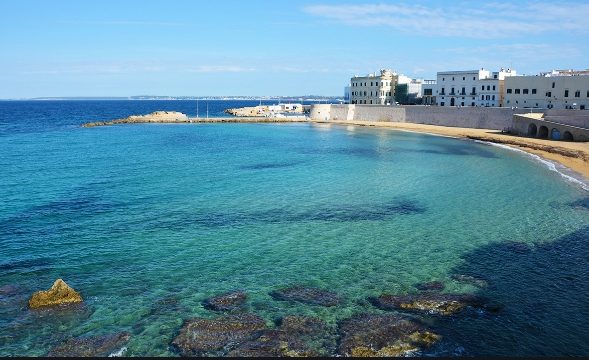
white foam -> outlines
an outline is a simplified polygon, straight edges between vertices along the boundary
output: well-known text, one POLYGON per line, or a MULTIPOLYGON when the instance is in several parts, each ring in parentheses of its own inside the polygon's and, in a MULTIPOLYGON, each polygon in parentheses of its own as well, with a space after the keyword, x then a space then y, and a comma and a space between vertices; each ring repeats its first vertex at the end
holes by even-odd
POLYGON ((473 140, 476 142, 498 147, 522 153, 527 155, 544 165, 550 170, 555 172, 562 176, 565 180, 578 185, 585 190, 589 192, 589 183, 581 175, 577 174, 570 169, 559 163, 556 163, 549 160, 545 159, 538 155, 531 153, 525 151, 517 148, 502 144, 477 140, 473 140))
POLYGON ((127 350, 127 347, 122 347, 119 351, 109 354, 108 357, 123 357, 127 350))

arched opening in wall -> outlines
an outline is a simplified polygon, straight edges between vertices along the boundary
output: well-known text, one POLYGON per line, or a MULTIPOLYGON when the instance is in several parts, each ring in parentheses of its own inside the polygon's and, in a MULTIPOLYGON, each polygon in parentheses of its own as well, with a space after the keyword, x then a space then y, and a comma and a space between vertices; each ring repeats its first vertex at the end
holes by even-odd
POLYGON ((530 123, 528 127, 528 136, 532 137, 536 137, 537 135, 538 130, 536 125, 534 123, 530 123))
POLYGON ((450 106, 455 106, 455 99, 453 98, 451 98, 451 101, 450 106))
POLYGON ((548 134, 549 132, 547 127, 545 126, 540 126, 538 133, 538 137, 543 139, 547 139, 548 138, 548 134))
POLYGON ((573 135, 568 131, 565 131, 563 134, 563 140, 568 141, 574 141, 573 135))
POLYGON ((560 140, 561 138, 561 134, 559 130, 555 128, 554 127, 551 131, 551 139, 554 140, 560 140))

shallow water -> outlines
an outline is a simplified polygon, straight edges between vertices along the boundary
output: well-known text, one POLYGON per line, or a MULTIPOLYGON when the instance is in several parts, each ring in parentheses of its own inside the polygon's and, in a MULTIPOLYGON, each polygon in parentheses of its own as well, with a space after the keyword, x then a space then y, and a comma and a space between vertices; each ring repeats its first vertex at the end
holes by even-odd
MULTIPOLYGON (((361 312, 380 312, 364 300, 384 292, 396 294, 417 293, 416 284, 434 280, 444 281, 448 293, 477 293, 505 306, 500 313, 437 318, 422 317, 444 340, 429 353, 441 355, 588 355, 589 331, 584 324, 589 317, 589 244, 589 193, 525 154, 469 141, 381 129, 302 124, 205 124, 116 126, 84 129, 78 123, 124 116, 139 112, 137 102, 48 103, 0 103, 0 194, 3 204, 0 208, 0 286, 15 284, 15 295, 0 295, 0 355, 43 355, 64 338, 128 331, 132 334, 126 355, 176 355, 169 346, 185 318, 218 316, 202 307, 204 298, 239 288, 249 293, 248 310, 264 317, 269 323, 287 314, 313 314, 332 324, 361 312), (85 297, 85 308, 62 313, 27 311, 26 300, 34 291, 47 288, 60 276, 85 297), (272 300, 268 292, 294 283, 333 290, 345 298, 340 306, 327 308, 272 300), (490 285, 482 289, 453 280, 460 273, 485 278, 490 285), (522 251, 511 243, 525 243, 530 250, 522 251)), ((167 103, 165 110, 182 110, 186 104, 167 103)), ((144 103, 141 109, 156 110, 160 104, 144 103)))

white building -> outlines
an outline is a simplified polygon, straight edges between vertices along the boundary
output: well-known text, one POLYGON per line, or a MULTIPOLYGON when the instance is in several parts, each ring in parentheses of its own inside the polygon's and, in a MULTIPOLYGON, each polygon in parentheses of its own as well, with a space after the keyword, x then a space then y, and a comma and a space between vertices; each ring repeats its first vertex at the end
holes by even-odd
POLYGON ((423 80, 421 94, 421 103, 424 105, 435 105, 436 103, 436 96, 437 84, 436 80, 423 80))
POLYGON ((503 68, 497 72, 492 72, 483 69, 477 70, 437 72, 436 104, 440 106, 473 106, 496 107, 503 106, 503 90, 505 78, 515 76, 516 72, 510 69, 504 70, 503 68))
POLYGON ((589 70, 576 71, 572 70, 556 70, 549 73, 544 73, 534 76, 517 76, 505 79, 505 106, 510 107, 530 108, 567 109, 576 109, 585 110, 589 109, 589 70))
POLYGON ((350 90, 350 104, 367 104, 390 105, 394 103, 394 91, 397 80, 397 74, 387 69, 380 70, 380 75, 372 74, 362 77, 356 76, 352 77, 350 81, 351 85, 350 90))

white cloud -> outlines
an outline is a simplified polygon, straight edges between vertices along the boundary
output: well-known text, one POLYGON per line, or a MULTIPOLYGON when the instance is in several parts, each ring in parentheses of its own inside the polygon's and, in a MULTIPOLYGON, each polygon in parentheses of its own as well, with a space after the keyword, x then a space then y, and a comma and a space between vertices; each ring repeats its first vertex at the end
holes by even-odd
POLYGON ((449 7, 427 7, 419 5, 395 4, 331 5, 314 5, 305 7, 304 11, 314 16, 354 26, 384 26, 408 33, 421 35, 472 38, 501 38, 523 35, 568 32, 588 33, 589 28, 586 24, 589 17, 589 4, 577 3, 564 3, 554 4, 546 2, 536 2, 512 4, 498 3, 479 4, 458 2, 449 7))

